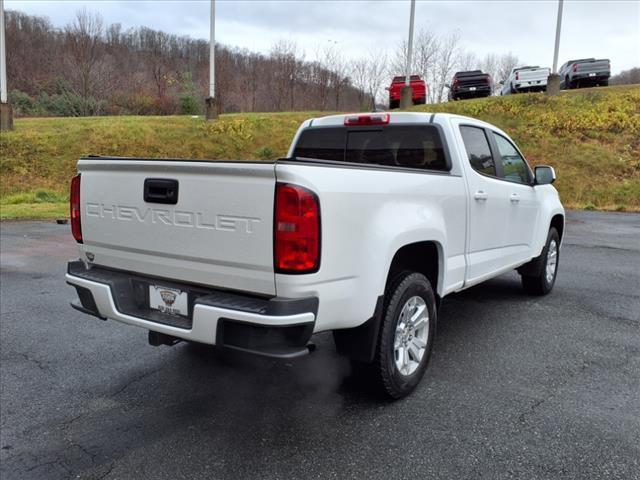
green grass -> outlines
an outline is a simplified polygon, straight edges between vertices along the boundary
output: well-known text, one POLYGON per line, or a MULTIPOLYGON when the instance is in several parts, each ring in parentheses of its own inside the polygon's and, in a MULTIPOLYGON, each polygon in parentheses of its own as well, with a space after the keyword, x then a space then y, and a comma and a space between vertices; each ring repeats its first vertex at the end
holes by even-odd
MULTIPOLYGON (((328 114, 324 112, 284 112, 223 115, 215 124, 187 116, 144 117, 39 118, 15 120, 15 131, 0 134, 0 173, 2 180, 0 191, 0 218, 53 218, 67 215, 68 184, 80 156, 91 154, 160 158, 266 160, 284 156, 295 131, 304 119, 328 114)), ((553 99, 541 94, 525 94, 414 107, 415 110, 456 113, 481 119, 497 125, 514 138, 532 165, 549 164, 555 166, 558 177, 556 184, 566 207, 624 211, 640 211, 640 86, 568 91, 553 99)))
POLYGON ((69 206, 67 202, 62 203, 58 202, 54 203, 49 202, 45 203, 32 203, 10 204, 0 204, 0 220, 16 220, 39 219, 50 219, 67 218, 69 215, 69 206))

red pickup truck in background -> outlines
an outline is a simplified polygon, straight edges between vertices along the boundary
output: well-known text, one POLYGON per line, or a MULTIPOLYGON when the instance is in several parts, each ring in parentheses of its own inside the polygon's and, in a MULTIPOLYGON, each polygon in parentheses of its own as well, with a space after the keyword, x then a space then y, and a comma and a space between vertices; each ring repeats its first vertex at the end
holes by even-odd
MULTIPOLYGON (((426 104, 426 97, 427 89, 425 81, 418 75, 410 75, 410 85, 412 89, 412 94, 413 104, 426 104)), ((392 109, 398 108, 400 104, 401 92, 402 87, 405 85, 405 76, 397 76, 393 78, 391 85, 387 89, 389 92, 389 108, 392 109)))

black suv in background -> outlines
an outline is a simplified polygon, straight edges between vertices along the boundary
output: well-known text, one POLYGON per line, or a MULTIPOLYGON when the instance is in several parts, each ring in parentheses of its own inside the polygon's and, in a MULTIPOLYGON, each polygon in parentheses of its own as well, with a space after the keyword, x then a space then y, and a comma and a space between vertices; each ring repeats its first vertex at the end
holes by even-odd
POLYGON ((598 86, 608 86, 610 74, 610 61, 607 59, 601 59, 589 58, 587 59, 571 60, 562 65, 558 73, 561 78, 561 89, 568 89, 598 86))
POLYGON ((492 81, 490 75, 484 73, 480 70, 475 70, 471 71, 464 71, 455 73, 451 84, 447 85, 449 89, 448 100, 456 100, 468 98, 486 97, 492 95, 492 81))

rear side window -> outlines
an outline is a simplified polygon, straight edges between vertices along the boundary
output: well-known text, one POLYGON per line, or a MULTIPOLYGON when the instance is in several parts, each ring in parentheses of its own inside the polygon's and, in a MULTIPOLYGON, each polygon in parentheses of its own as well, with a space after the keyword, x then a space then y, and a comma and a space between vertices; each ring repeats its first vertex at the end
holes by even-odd
POLYGON ((296 145, 294 156, 316 159, 327 160, 340 161, 344 160, 344 154, 346 138, 346 130, 343 128, 316 128, 303 131, 296 145))
POLYGON ((439 130, 435 126, 425 125, 416 126, 398 125, 391 125, 386 127, 371 129, 347 129, 343 127, 313 128, 303 131, 294 151, 294 156, 326 160, 343 161, 349 163, 432 170, 449 171, 439 130))
POLYGON ((487 175, 496 176, 496 169, 495 164, 484 129, 476 127, 465 126, 461 126, 460 130, 468 156, 469 161, 473 169, 483 174, 487 175))

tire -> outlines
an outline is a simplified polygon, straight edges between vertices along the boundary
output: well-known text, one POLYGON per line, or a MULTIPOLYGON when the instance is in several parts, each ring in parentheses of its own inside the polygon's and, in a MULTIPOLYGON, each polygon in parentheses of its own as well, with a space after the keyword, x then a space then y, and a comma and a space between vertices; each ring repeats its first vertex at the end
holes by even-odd
POLYGON ((603 87, 608 87, 609 85, 609 80, 603 80, 605 81, 601 81, 599 85, 603 87))
POLYGON ((389 103, 389 109, 397 109, 399 106, 399 101, 395 101, 391 100, 389 103))
POLYGON ((428 279, 420 273, 402 272, 390 283, 386 293, 381 323, 373 365, 374 380, 378 389, 393 399, 399 399, 411 393, 420 381, 427 367, 432 350, 437 314, 435 295, 428 279), (410 321, 419 321, 412 326, 408 322, 402 331, 398 330, 406 318, 410 321), (422 311, 422 315, 416 316, 418 311, 422 311), (403 341, 406 346, 402 346, 403 341))
POLYGON ((556 279, 559 265, 560 241, 559 234, 553 226, 549 231, 546 243, 540 256, 531 261, 536 264, 534 269, 538 273, 534 275, 522 275, 522 283, 523 287, 527 293, 535 295, 546 295, 552 291, 556 279), (553 262, 553 270, 551 270, 551 262, 553 262))

